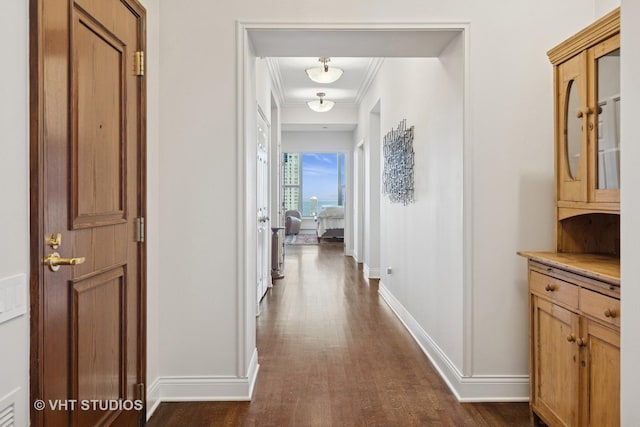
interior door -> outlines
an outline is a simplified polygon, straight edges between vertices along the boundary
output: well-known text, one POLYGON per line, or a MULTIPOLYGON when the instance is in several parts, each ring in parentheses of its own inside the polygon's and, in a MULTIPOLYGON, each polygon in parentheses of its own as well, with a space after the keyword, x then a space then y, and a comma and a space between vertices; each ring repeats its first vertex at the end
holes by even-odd
POLYGON ((258 112, 257 129, 257 192, 256 196, 257 208, 257 291, 257 302, 258 304, 268 289, 270 284, 270 270, 269 243, 271 234, 269 227, 269 199, 270 195, 269 188, 269 152, 270 130, 269 126, 260 108, 258 112))
POLYGON ((31 15, 32 97, 31 101, 32 275, 32 347, 31 355, 32 401, 45 400, 44 410, 32 412, 32 425, 49 426, 142 425, 144 420, 145 308, 143 221, 145 193, 144 152, 145 117, 141 51, 144 47, 144 9, 134 0, 32 0, 31 15))

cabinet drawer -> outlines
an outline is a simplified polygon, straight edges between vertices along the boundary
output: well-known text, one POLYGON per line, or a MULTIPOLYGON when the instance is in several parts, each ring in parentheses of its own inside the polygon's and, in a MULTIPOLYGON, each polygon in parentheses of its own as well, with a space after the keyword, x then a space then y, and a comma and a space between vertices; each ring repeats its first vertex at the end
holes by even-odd
POLYGON ((549 299, 555 302, 559 302, 576 308, 578 307, 578 298, 579 288, 572 284, 534 271, 530 271, 530 287, 531 291, 549 299))
POLYGON ((582 288, 580 289, 579 308, 583 313, 601 320, 611 325, 620 326, 620 300, 582 288))

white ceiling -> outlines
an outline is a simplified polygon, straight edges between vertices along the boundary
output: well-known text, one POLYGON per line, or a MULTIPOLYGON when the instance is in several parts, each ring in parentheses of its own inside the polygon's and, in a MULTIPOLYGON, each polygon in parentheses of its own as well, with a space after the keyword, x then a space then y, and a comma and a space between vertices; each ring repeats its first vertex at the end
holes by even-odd
POLYGON ((268 62, 274 84, 274 88, 282 107, 287 107, 299 105, 303 105, 308 101, 315 100, 318 92, 326 93, 326 99, 342 105, 346 104, 357 105, 362 99, 382 62, 381 58, 358 58, 332 57, 329 66, 341 68, 345 71, 339 80, 330 84, 324 84, 316 83, 309 79, 305 71, 308 68, 322 66, 317 57, 280 57, 278 58, 269 58, 268 62))
MULTIPOLYGON (((282 108, 300 106, 316 98, 316 92, 325 92, 327 100, 333 101, 342 106, 358 106, 369 88, 385 57, 438 57, 448 44, 461 33, 460 29, 427 28, 387 29, 294 29, 272 28, 252 28, 247 30, 255 55, 266 58, 272 78, 275 93, 282 108), (321 65, 317 58, 322 56, 331 58, 329 65, 343 68, 344 74, 338 81, 331 84, 320 84, 310 81, 304 69, 321 65)), ((333 125, 328 124, 328 129, 333 130, 333 125)), ((327 130, 320 126, 318 130, 327 130)))

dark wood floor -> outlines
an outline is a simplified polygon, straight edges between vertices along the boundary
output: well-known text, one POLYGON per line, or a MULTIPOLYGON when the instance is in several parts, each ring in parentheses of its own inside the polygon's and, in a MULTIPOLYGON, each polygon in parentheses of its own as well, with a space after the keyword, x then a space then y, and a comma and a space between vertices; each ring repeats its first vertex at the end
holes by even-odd
POLYGON ((285 267, 285 279, 277 281, 262 301, 257 335, 260 369, 252 402, 162 403, 148 423, 148 427, 185 426, 383 426, 525 426, 529 424, 527 403, 459 404, 431 364, 395 316, 378 295, 377 281, 367 282, 352 259, 344 256, 340 245, 288 246, 285 267))

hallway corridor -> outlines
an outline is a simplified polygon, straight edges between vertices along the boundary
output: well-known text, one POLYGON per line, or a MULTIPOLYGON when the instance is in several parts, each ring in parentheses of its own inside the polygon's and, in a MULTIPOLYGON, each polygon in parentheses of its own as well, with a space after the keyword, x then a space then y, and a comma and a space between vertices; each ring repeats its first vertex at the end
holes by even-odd
POLYGON ((367 282, 351 257, 344 257, 341 245, 326 244, 317 246, 288 246, 285 267, 285 278, 277 282, 261 302, 261 314, 257 319, 257 340, 260 368, 252 402, 162 403, 149 422, 149 427, 172 426, 372 426, 525 426, 529 424, 528 405, 524 403, 459 404, 424 354, 378 294, 378 281, 367 282))

